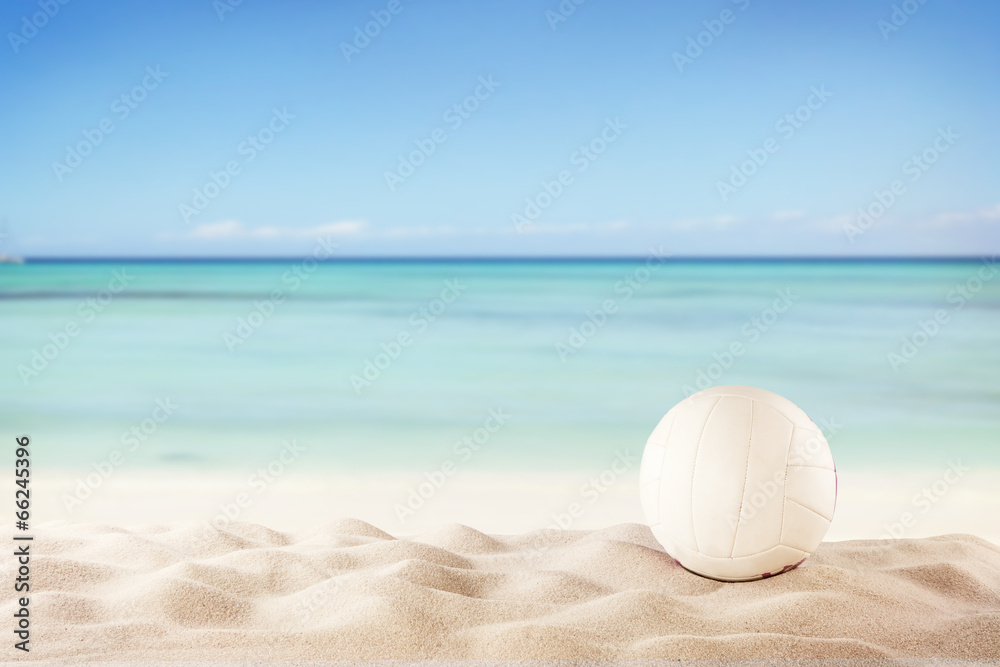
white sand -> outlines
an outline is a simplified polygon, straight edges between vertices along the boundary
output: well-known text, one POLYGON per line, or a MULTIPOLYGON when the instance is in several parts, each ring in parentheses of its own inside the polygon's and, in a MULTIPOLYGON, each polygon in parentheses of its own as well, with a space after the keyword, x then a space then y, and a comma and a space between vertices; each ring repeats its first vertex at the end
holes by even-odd
MULTIPOLYGON (((644 523, 639 501, 637 468, 633 468, 599 493, 581 494, 581 487, 601 471, 546 473, 461 471, 433 492, 414 513, 399 520, 396 505, 406 505, 410 489, 417 489, 425 479, 422 473, 379 472, 288 471, 263 488, 247 484, 247 472, 199 472, 164 469, 160 473, 123 467, 92 490, 90 495, 69 511, 64 505, 65 496, 73 494, 87 475, 38 471, 32 482, 33 516, 36 522, 59 520, 129 525, 222 517, 220 505, 231 508, 238 495, 245 492, 250 505, 239 509, 235 519, 293 531, 315 525, 320 516, 353 516, 396 534, 412 534, 452 522, 467 524, 488 533, 520 533, 553 525, 553 515, 564 514, 569 504, 579 502, 585 511, 567 527, 574 529, 594 529, 625 522, 644 523), (302 508, 326 508, 320 514, 302 508)), ((891 472, 840 470, 837 512, 827 540, 876 539, 892 536, 913 538, 967 532, 1000 544, 1000 469, 975 467, 953 483, 945 483, 948 465, 944 460, 938 469, 895 470, 891 472), (905 514, 913 516, 909 526, 901 526, 905 514), (932 500, 920 496, 926 489, 932 500)))
MULTIPOLYGON (((34 529, 31 659, 100 660, 304 660, 465 658, 870 657, 901 656, 993 658, 1000 656, 1000 548, 975 536, 955 535, 916 540, 825 543, 800 569, 759 582, 729 584, 703 579, 684 570, 662 552, 646 526, 623 524, 592 532, 531 533, 498 538, 455 524, 401 540, 359 520, 346 521, 293 532, 279 532, 251 523, 234 523, 222 532, 201 521, 121 528, 89 524, 51 523, 34 529)), ((11 620, 15 593, 4 585, 2 616, 11 620)), ((3 558, 3 581, 13 581, 15 564, 3 558)), ((2 537, 10 544, 10 526, 2 537)))

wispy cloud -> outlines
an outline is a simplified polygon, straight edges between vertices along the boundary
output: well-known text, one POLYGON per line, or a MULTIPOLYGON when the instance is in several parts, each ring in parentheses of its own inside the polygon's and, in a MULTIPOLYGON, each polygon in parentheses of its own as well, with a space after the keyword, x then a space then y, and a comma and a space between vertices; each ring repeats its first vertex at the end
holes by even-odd
MULTIPOLYGON (((510 226, 478 227, 464 229, 449 225, 440 226, 396 227, 378 231, 373 231, 372 236, 389 239, 421 237, 493 236, 507 236, 518 232, 510 226)), ((626 229, 629 225, 627 221, 620 220, 606 223, 577 223, 555 224, 534 223, 521 229, 520 234, 548 234, 593 233, 600 234, 613 233, 626 229)))
MULTIPOLYGON (((206 242, 240 240, 279 240, 313 238, 330 235, 355 236, 368 240, 401 240, 421 238, 508 236, 516 232, 509 226, 503 225, 468 228, 451 225, 373 228, 365 221, 343 221, 308 227, 283 227, 271 226, 249 227, 237 220, 228 220, 214 223, 202 224, 185 233, 161 233, 156 237, 160 240, 192 240, 206 242)), ((533 224, 521 231, 526 234, 549 235, 572 234, 612 234, 628 229, 628 221, 619 220, 614 222, 599 223, 533 224)))
POLYGON ((702 229, 706 229, 719 230, 726 229, 737 223, 741 222, 741 219, 732 215, 725 214, 707 218, 690 218, 678 220, 667 225, 670 230, 675 231, 692 231, 702 229))
POLYGON ((463 232, 452 226, 439 226, 435 227, 425 226, 419 226, 417 227, 395 227, 381 231, 378 235, 384 238, 401 238, 424 237, 453 236, 463 232))
MULTIPOLYGON (((559 224, 534 224, 524 227, 521 231, 522 234, 556 234, 579 233, 614 233, 625 229, 629 226, 627 221, 621 220, 608 223, 581 223, 559 224)), ((505 232, 511 231, 505 228, 505 232)))
MULTIPOLYGON (((418 239, 488 237, 498 238, 511 236, 517 232, 508 225, 473 226, 453 225, 428 225, 373 227, 365 221, 346 220, 305 227, 269 225, 251 227, 235 219, 200 225, 184 233, 164 233, 157 237, 162 240, 184 240, 209 243, 219 241, 274 241, 316 238, 323 236, 352 236, 363 242, 394 241, 400 242, 418 239)), ((854 212, 835 215, 815 216, 798 209, 779 209, 772 213, 746 216, 721 214, 654 223, 635 226, 625 220, 553 224, 535 223, 521 229, 520 234, 540 236, 576 235, 593 238, 645 230, 664 230, 686 235, 737 232, 751 228, 770 233, 786 231, 826 234, 842 234, 845 226, 853 222, 857 216, 854 212)), ((903 217, 887 215, 877 221, 880 228, 907 226, 916 229, 940 229, 967 224, 990 224, 1000 220, 1000 204, 992 208, 950 211, 931 216, 903 217)))
POLYGON ((962 211, 946 212, 938 215, 934 220, 940 223, 956 223, 978 221, 1000 220, 1000 203, 992 208, 969 211, 962 211))
POLYGON ((366 223, 362 221, 342 221, 307 227, 288 227, 264 226, 251 228, 238 221, 228 220, 220 222, 200 225, 185 234, 160 234, 159 239, 185 238, 205 241, 228 240, 269 240, 315 238, 321 236, 358 234, 364 230, 366 223))
POLYGON ((856 216, 851 214, 841 214, 836 216, 821 218, 812 223, 813 228, 820 232, 843 234, 845 227, 855 221, 856 216))

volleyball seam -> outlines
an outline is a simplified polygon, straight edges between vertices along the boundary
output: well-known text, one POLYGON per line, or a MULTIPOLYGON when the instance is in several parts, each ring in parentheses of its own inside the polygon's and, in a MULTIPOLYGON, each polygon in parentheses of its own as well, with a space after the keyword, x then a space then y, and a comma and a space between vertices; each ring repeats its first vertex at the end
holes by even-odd
POLYGON ((696 528, 694 520, 694 480, 696 475, 698 456, 702 439, 712 415, 721 401, 721 396, 709 411, 702 429, 696 441, 696 446, 692 471, 689 506, 691 510, 691 519, 692 535, 695 545, 695 551, 699 553, 701 552, 697 539, 696 528))
POLYGON ((745 502, 745 497, 749 476, 749 463, 752 444, 754 405, 754 399, 749 399, 750 405, 750 414, 748 430, 749 430, 747 441, 747 453, 745 465, 745 476, 743 489, 741 495, 740 507, 737 513, 737 520, 730 557, 733 558, 741 524, 742 516, 742 509, 745 502))

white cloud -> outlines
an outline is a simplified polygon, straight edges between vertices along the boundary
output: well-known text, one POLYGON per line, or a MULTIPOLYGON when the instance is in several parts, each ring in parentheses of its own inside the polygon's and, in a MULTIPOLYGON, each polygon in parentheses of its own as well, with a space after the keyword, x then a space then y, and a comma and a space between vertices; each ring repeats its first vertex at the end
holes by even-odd
POLYGON ((942 223, 968 222, 972 221, 995 220, 1000 219, 1000 204, 992 208, 984 209, 973 211, 963 211, 942 213, 936 217, 936 221, 942 223))
MULTIPOLYGON (((326 235, 363 235, 368 240, 378 239, 399 240, 418 238, 483 236, 507 236, 517 232, 511 225, 501 225, 491 227, 481 226, 473 228, 463 228, 450 225, 405 227, 399 226, 380 230, 371 228, 364 221, 344 221, 303 228, 293 228, 269 226, 250 228, 235 219, 200 225, 185 234, 161 233, 156 237, 161 240, 191 239, 201 241, 292 239, 311 238, 326 235)), ((621 220, 607 223, 532 224, 521 231, 526 234, 567 234, 576 233, 606 234, 619 232, 629 227, 628 221, 621 220)))
MULTIPOLYGON (((380 238, 396 239, 422 237, 488 236, 503 236, 518 233, 513 226, 507 225, 492 227, 479 227, 467 229, 463 229, 452 226, 443 226, 393 227, 374 234, 380 238)), ((533 223, 526 226, 519 232, 523 234, 557 234, 580 233, 615 233, 628 227, 628 223, 624 221, 615 221, 608 223, 580 223, 558 224, 533 223)))
MULTIPOLYGON (((616 221, 608 223, 597 223, 593 224, 589 223, 553 224, 530 224, 521 229, 521 233, 526 234, 561 234, 581 232, 614 233, 627 228, 629 224, 625 221, 616 221)), ((510 232, 515 232, 514 227, 509 227, 504 230, 510 232)))
POLYGON ((691 218, 679 220, 667 225, 670 230, 675 231, 691 231, 704 228, 718 230, 726 229, 742 220, 734 215, 718 215, 711 218, 699 219, 691 218))
POLYGON ((236 221, 225 221, 223 222, 201 225, 192 230, 189 235, 194 238, 205 239, 214 239, 231 238, 244 232, 242 224, 236 221))
POLYGON ((832 217, 820 219, 813 223, 813 227, 817 230, 823 232, 828 232, 843 233, 846 226, 854 222, 856 216, 849 214, 842 214, 832 217))
MULTIPOLYGON (((205 241, 228 240, 251 240, 298 239, 332 235, 347 235, 361 233, 367 224, 362 221, 342 221, 322 224, 311 227, 287 227, 265 226, 249 228, 239 221, 229 220, 220 222, 200 225, 181 237, 205 241)), ((159 238, 167 239, 179 237, 172 234, 162 234, 159 238)))
MULTIPOLYGON (((271 225, 249 227, 236 219, 200 225, 183 234, 168 233, 159 235, 160 239, 186 239, 204 242, 243 240, 274 241, 316 238, 322 236, 362 236, 366 240, 403 241, 422 238, 506 237, 519 232, 509 225, 467 227, 451 225, 426 225, 402 226, 374 229, 364 221, 339 221, 307 227, 282 227, 271 225)), ((806 231, 823 234, 842 234, 846 225, 855 221, 857 215, 848 213, 815 218, 798 209, 780 209, 773 213, 749 218, 728 214, 681 219, 661 224, 649 225, 649 229, 664 229, 674 232, 691 234, 734 231, 736 227, 750 225, 765 231, 785 230, 806 231)), ((1000 205, 978 210, 944 212, 934 217, 900 219, 895 215, 887 214, 877 220, 879 228, 896 228, 902 225, 914 228, 943 229, 956 225, 1000 221, 1000 205)), ((550 224, 537 222, 524 227, 519 233, 525 235, 554 236, 558 235, 603 236, 618 234, 633 228, 626 220, 606 222, 550 224)))
POLYGON ((404 238, 421 237, 444 236, 455 236, 459 231, 450 226, 443 226, 435 227, 421 226, 419 227, 397 227, 388 229, 381 232, 379 236, 386 238, 404 238))

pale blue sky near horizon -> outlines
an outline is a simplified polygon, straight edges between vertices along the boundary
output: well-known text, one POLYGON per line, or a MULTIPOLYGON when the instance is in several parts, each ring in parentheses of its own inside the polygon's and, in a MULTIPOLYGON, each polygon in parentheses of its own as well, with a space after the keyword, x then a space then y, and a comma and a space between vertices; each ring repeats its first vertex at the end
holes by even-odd
POLYGON ((520 0, 500 4, 379 0, 341 3, 182 0, 168 6, 17 0, 0 7, 0 75, 6 99, 0 114, 0 252, 32 256, 264 256, 309 253, 319 237, 335 236, 343 256, 642 255, 652 246, 677 255, 990 255, 1000 250, 1000 134, 997 130, 1000 6, 981 0, 778 2, 717 0, 679 5, 643 2, 520 0), (894 200, 867 230, 858 227, 857 209, 871 207, 899 180, 894 200), (202 208, 195 199, 229 163, 239 168, 202 208), (435 147, 410 174, 386 181, 420 144, 435 147), (376 18, 387 24, 345 56, 345 45, 376 18), (744 184, 730 180, 733 167, 765 154, 744 184), (676 56, 700 38, 705 46, 679 68, 676 56), (781 119, 796 111, 809 117, 794 128, 781 119), (464 115, 448 110, 479 92, 464 115), (923 169, 911 160, 925 152, 937 159, 923 169), (89 149, 77 164, 66 152, 89 149), (555 23, 560 6, 576 9, 555 23), (133 108, 119 99, 135 89, 133 108), (579 148, 593 142, 595 153, 587 157, 579 148), (247 140, 263 130, 257 149, 247 140))

